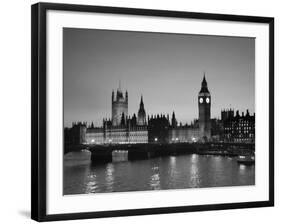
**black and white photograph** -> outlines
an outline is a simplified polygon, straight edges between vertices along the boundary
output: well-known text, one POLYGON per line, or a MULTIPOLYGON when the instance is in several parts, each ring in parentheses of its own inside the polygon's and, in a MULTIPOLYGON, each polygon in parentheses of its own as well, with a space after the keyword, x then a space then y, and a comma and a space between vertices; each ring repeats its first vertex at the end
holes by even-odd
MULTIPOLYGON (((178 8, 155 9, 73 4, 39 3, 32 5, 31 16, 31 118, 31 218, 37 221, 49 221, 160 214, 238 209, 250 208, 274 206, 274 17, 259 16, 264 14, 235 14, 186 10, 178 8)), ((190 222, 197 222, 199 217, 194 214, 194 219, 190 222)))
POLYGON ((63 34, 63 152, 63 194, 68 195, 142 191, 155 191, 200 188, 217 188, 255 185, 255 38, 249 37, 202 35, 174 33, 140 32, 132 31, 73 28, 63 27, 63 34))

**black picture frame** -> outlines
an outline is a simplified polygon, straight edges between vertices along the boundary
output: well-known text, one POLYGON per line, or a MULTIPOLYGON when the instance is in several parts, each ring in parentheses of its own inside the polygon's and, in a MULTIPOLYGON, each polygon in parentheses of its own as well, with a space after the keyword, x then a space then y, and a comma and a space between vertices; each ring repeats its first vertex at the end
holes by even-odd
POLYGON ((32 37, 31 60, 32 85, 31 90, 32 99, 31 118, 32 136, 31 175, 32 179, 31 186, 31 218, 38 221, 46 221, 78 219, 108 217, 125 216, 185 212, 213 210, 231 209, 261 207, 274 206, 274 18, 268 17, 261 17, 204 13, 200 13, 177 11, 168 11, 144 9, 109 7, 82 5, 65 4, 43 3, 32 4, 31 23, 32 27, 31 34, 32 37), (166 207, 124 210, 79 213, 59 214, 50 215, 46 214, 46 126, 47 128, 46 111, 47 108, 46 101, 46 14, 48 10, 59 10, 81 12, 95 12, 130 15, 155 16, 212 20, 247 22, 261 23, 269 25, 269 103, 269 194, 269 200, 264 201, 203 205, 189 206, 166 207))

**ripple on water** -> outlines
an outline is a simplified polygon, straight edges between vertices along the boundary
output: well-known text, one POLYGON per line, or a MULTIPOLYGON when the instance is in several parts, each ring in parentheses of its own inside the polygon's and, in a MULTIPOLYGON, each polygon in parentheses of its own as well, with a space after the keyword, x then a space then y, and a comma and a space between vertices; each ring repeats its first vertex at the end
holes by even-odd
POLYGON ((71 194, 92 193, 101 192, 122 192, 127 191, 173 189, 192 188, 202 187, 251 185, 255 185, 255 166, 248 167, 237 164, 235 159, 228 157, 213 156, 195 155, 197 154, 167 157, 148 159, 150 160, 130 161, 103 164, 98 166, 91 166, 90 158, 90 154, 86 152, 69 153, 64 156, 64 194, 71 194))

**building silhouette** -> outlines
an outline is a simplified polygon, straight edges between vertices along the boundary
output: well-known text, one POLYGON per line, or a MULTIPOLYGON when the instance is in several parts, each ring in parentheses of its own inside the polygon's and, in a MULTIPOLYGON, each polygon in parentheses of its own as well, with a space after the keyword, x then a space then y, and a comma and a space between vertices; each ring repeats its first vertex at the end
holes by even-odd
POLYGON ((208 89, 205 73, 201 84, 201 88, 198 94, 198 119, 196 119, 190 124, 183 124, 177 120, 174 110, 170 118, 169 114, 165 114, 147 115, 144 104, 143 96, 141 95, 137 116, 134 112, 132 116, 128 115, 128 92, 126 91, 124 97, 120 83, 116 93, 112 90, 112 112, 111 119, 107 118, 103 119, 102 126, 98 127, 94 127, 93 123, 88 126, 82 122, 74 123, 71 129, 65 129, 65 143, 78 144, 86 143, 87 144, 124 144, 147 143, 155 143, 162 144, 170 143, 193 142, 219 141, 234 142, 253 142, 255 137, 255 115, 250 115, 248 109, 245 115, 240 116, 239 110, 234 117, 234 110, 223 110, 221 113, 221 119, 215 118, 211 119, 211 95, 208 89))
POLYGON ((147 116, 144 105, 143 96, 141 96, 138 113, 128 117, 128 94, 127 90, 124 97, 120 84, 115 96, 114 90, 112 93, 112 118, 103 120, 103 127, 93 127, 91 126, 87 129, 86 138, 87 143, 92 144, 105 144, 140 143, 168 143, 204 141, 209 140, 211 136, 210 101, 210 93, 208 89, 206 80, 205 73, 201 85, 201 89, 198 96, 199 112, 198 117, 199 119, 190 124, 178 123, 174 110, 170 119, 169 114, 159 114, 147 116))
POLYGON ((161 115, 157 114, 158 115, 152 115, 148 120, 148 138, 149 142, 160 143, 168 143, 169 141, 169 131, 170 123, 168 118, 169 117, 162 114, 161 115))
POLYGON ((177 121, 175 117, 175 113, 174 110, 172 114, 172 118, 171 122, 172 128, 176 128, 177 126, 177 121))
POLYGON ((83 144, 87 142, 86 140, 87 124, 86 122, 73 122, 71 128, 65 128, 64 131, 64 141, 65 145, 78 145, 83 144))
POLYGON ((124 124, 125 120, 125 119, 128 115, 128 92, 126 91, 124 96, 122 91, 120 82, 119 81, 119 86, 116 92, 116 98, 113 90, 112 93, 112 124, 113 126, 117 126, 121 124, 121 120, 124 124))
POLYGON ((124 98, 119 83, 119 87, 116 94, 116 98, 114 95, 114 90, 112 93, 112 119, 106 119, 108 118, 103 119, 103 123, 102 127, 93 127, 92 125, 87 128, 86 137, 86 142, 89 144, 125 144, 129 143, 133 144, 138 143, 148 143, 148 128, 146 120, 146 114, 143 101, 143 97, 141 95, 140 105, 137 117, 135 113, 131 116, 133 117, 128 116, 128 95, 127 90, 124 98))
POLYGON ((148 124, 146 122, 146 113, 144 108, 143 97, 144 96, 141 96, 141 100, 138 112, 137 124, 141 126, 148 124))
POLYGON ((222 121, 223 125, 223 138, 225 142, 244 142, 242 143, 250 142, 254 142, 255 140, 255 114, 251 115, 250 114, 248 110, 247 110, 245 115, 243 111, 241 116, 238 109, 236 112, 236 114, 234 117, 234 110, 230 109, 229 110, 225 110, 221 112, 222 121))
POLYGON ((198 95, 199 118, 199 130, 200 138, 205 139, 210 139, 211 137, 211 95, 208 89, 207 82, 204 74, 203 80, 201 84, 201 89, 198 95))

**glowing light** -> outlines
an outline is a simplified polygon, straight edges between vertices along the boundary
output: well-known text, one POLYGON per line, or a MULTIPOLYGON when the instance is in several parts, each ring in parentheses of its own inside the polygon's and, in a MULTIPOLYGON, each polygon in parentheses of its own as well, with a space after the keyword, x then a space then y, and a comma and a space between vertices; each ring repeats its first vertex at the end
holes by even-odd
POLYGON ((95 139, 92 139, 91 142, 94 143, 95 141, 95 139))
POLYGON ((157 142, 158 140, 158 138, 155 138, 154 141, 157 142))
POLYGON ((198 156, 196 154, 192 154, 191 158, 192 162, 195 162, 197 160, 198 156))
POLYGON ((176 157, 175 156, 171 156, 170 159, 171 166, 174 166, 176 162, 176 157))
POLYGON ((192 142, 196 142, 197 141, 195 137, 192 137, 192 142))

